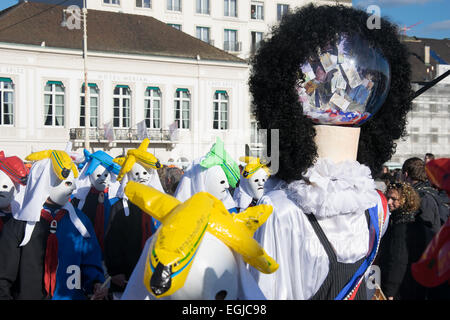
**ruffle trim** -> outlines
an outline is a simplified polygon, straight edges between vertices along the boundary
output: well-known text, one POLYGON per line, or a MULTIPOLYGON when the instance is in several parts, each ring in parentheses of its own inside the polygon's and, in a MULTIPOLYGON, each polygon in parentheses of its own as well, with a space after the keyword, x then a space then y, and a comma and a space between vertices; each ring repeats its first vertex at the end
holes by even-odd
POLYGON ((309 183, 303 180, 294 181, 288 185, 288 196, 299 205, 306 214, 312 213, 319 218, 331 217, 342 214, 346 214, 354 212, 363 211, 376 205, 378 201, 379 196, 375 189, 375 183, 371 176, 370 168, 355 161, 347 161, 336 164, 332 161, 328 159, 319 159, 313 167, 309 168, 304 176, 309 183))

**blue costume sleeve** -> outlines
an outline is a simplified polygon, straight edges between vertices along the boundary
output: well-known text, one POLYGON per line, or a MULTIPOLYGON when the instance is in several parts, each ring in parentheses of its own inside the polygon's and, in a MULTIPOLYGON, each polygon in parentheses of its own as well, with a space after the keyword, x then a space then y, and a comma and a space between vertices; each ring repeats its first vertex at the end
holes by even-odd
POLYGON ((85 238, 83 242, 82 255, 82 261, 80 262, 81 274, 81 285, 84 291, 88 294, 92 293, 94 284, 97 282, 103 283, 105 281, 104 272, 102 265, 102 255, 100 246, 96 237, 94 229, 88 217, 82 212, 78 209, 76 209, 77 214, 87 229, 91 237, 85 238))

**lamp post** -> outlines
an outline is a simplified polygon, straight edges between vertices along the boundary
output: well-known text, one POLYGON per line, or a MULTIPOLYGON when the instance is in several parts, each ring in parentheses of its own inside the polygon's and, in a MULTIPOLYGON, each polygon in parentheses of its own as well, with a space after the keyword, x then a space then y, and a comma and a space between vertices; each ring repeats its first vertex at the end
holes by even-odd
POLYGON ((89 132, 90 126, 90 91, 88 83, 87 74, 88 74, 87 69, 87 9, 86 0, 84 0, 82 12, 83 14, 83 49, 84 71, 84 81, 85 103, 85 147, 88 151, 90 148, 89 132))

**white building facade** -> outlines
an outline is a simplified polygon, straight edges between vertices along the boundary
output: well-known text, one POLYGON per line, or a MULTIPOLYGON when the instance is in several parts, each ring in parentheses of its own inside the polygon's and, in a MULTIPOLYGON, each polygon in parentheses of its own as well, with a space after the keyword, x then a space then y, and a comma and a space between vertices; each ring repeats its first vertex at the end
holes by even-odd
MULTIPOLYGON (((423 159, 426 153, 430 153, 434 154, 436 158, 450 157, 450 77, 446 77, 434 86, 413 100, 413 108, 407 117, 407 129, 408 135, 397 142, 397 150, 391 161, 394 164, 401 165, 407 159, 413 157, 418 157, 423 159)), ((438 77, 450 69, 450 65, 438 64, 436 67, 436 73, 434 77, 438 77)), ((419 90, 421 86, 417 84, 412 84, 415 91, 419 90)))
MULTIPOLYGON (((248 85, 248 65, 243 61, 223 61, 164 56, 89 51, 87 64, 91 106, 90 145, 93 151, 103 149, 113 156, 124 154, 129 148, 137 148, 145 136, 150 138, 149 150, 164 163, 180 160, 190 161, 207 153, 218 136, 222 139, 228 152, 236 159, 244 155, 245 143, 250 140, 248 85)), ((81 153, 84 146, 84 80, 82 51, 73 49, 24 44, 0 42, 0 92, 2 108, 0 115, 0 150, 4 150, 7 156, 16 155, 23 158, 32 152, 49 149, 64 150, 68 142, 72 142, 75 150, 81 153)))
POLYGON ((258 42, 264 38, 273 26, 280 22, 282 16, 290 10, 312 3, 319 5, 327 4, 332 5, 339 3, 351 6, 351 0, 342 0, 338 1, 332 0, 87 0, 87 9, 92 9, 151 16, 172 26, 194 37, 198 38, 215 46, 220 49, 233 53, 244 59, 249 58, 258 46, 258 42))

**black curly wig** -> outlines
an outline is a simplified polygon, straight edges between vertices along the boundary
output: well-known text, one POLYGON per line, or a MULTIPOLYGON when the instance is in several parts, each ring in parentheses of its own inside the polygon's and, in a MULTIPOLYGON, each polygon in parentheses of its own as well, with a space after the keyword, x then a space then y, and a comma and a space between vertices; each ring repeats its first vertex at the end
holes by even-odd
POLYGON ((410 84, 410 71, 407 48, 399 40, 397 26, 385 19, 381 19, 381 29, 368 29, 366 23, 370 14, 360 10, 339 5, 333 6, 315 6, 311 4, 284 16, 280 24, 274 27, 270 36, 262 42, 257 54, 252 58, 249 85, 253 100, 253 112, 258 122, 258 128, 267 130, 269 137, 270 129, 279 129, 279 169, 275 176, 288 182, 301 179, 306 170, 313 165, 317 158, 317 148, 314 141, 315 134, 314 123, 303 114, 303 109, 295 88, 296 81, 303 76, 300 67, 308 58, 316 53, 316 48, 325 48, 328 44, 337 40, 339 34, 358 35, 380 50, 390 65, 391 78, 389 91, 385 101, 378 112, 361 127, 357 160, 370 168, 373 176, 381 170, 382 165, 392 157, 396 148, 394 141, 405 135, 406 115, 412 106, 411 102, 412 92, 410 84))

